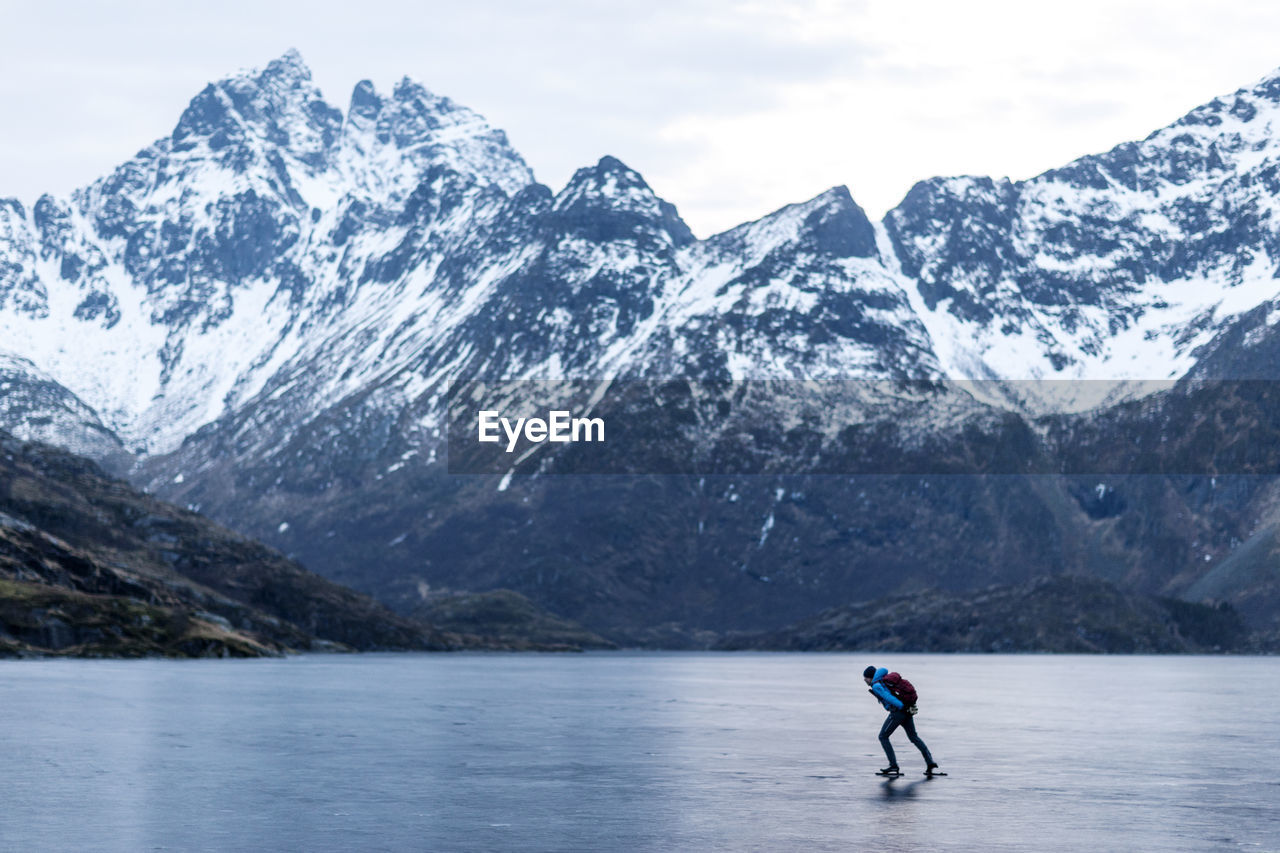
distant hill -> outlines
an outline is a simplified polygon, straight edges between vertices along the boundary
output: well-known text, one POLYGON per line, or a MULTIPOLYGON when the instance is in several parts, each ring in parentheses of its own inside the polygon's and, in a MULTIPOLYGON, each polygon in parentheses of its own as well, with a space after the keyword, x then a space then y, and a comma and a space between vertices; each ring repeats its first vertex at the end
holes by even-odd
POLYGON ((0 654, 51 654, 98 656, 258 656, 295 650, 449 649, 481 643, 446 634, 395 614, 370 599, 309 572, 274 551, 192 513, 156 500, 105 474, 95 463, 49 446, 22 442, 0 433, 0 654))
POLYGON ((1216 607, 1123 592, 1112 584, 1094 578, 1059 576, 1017 585, 994 586, 967 595, 929 591, 836 607, 777 631, 731 636, 717 645, 722 649, 819 651, 1134 653, 1187 653, 1280 651, 1276 636, 1253 635, 1229 604, 1216 607))
POLYGON ((616 648, 615 644, 573 622, 559 618, 538 607, 519 593, 501 589, 479 593, 444 593, 430 596, 413 612, 414 616, 443 630, 459 634, 483 636, 518 649, 540 648, 554 650, 608 649, 616 648))

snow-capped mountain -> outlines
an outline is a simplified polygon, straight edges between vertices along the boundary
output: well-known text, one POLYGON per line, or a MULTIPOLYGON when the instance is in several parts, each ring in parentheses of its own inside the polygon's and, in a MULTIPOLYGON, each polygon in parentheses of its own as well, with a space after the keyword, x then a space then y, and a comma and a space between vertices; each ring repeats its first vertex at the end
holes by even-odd
MULTIPOLYGON (((1052 393, 1010 384, 976 397, 1019 412, 1076 411, 1169 387, 1142 382, 1196 375, 1268 374, 1267 358, 1240 359, 1241 350, 1270 351, 1280 300, 1272 123, 1280 114, 1280 75, 1204 106, 1151 136, 1026 181, 947 177, 921 182, 881 223, 872 223, 843 187, 701 240, 635 171, 610 156, 578 171, 559 193, 539 184, 503 134, 473 112, 406 79, 388 95, 360 82, 344 112, 326 102, 299 56, 292 51, 264 67, 209 85, 194 98, 171 132, 102 179, 64 199, 0 200, 0 336, 8 429, 107 455, 121 445, 141 455, 137 480, 304 557, 321 571, 391 599, 432 583, 465 586, 475 559, 456 548, 466 522, 516 498, 490 483, 458 484, 443 474, 444 397, 457 380, 579 378, 1112 380, 1113 384, 1063 383, 1052 393), (379 577, 351 566, 374 557, 379 577)), ((749 559, 720 539, 708 559, 741 573, 778 540, 774 521, 791 494, 825 495, 838 528, 855 502, 836 497, 850 485, 816 488, 746 487, 670 500, 726 502, 749 514, 723 526, 755 543, 749 559)), ((825 562, 821 569, 769 572, 813 596, 861 588, 825 562)), ((1036 489, 1023 496, 1059 522, 1073 501, 1090 520, 1086 492, 1036 489)), ((938 409, 953 427, 984 406, 950 386, 938 409)), ((486 575, 474 588, 507 583, 538 598, 541 569, 534 580, 486 575)), ((1007 522, 1009 497, 982 492, 993 519, 983 536, 1007 522)), ((884 486, 885 507, 908 501, 911 490, 884 486)), ((774 555, 788 566, 810 558, 793 549, 774 555)), ((910 398, 882 412, 898 423, 910 398)), ((1058 554, 1055 566, 1094 559, 1058 554)), ((699 515, 683 507, 671 524, 699 515)), ((828 420, 846 410, 823 405, 828 420)))
POLYGON ((1280 253, 1280 177, 1280 76, 1277 72, 1254 85, 1205 104, 1139 142, 1130 142, 1021 182, 983 178, 936 178, 917 184, 883 222, 920 316, 951 375, 1010 378, 1166 379, 1184 376, 1196 363, 1198 349, 1211 341, 1234 317, 1276 298, 1280 253))
POLYGON ((395 248, 405 255, 449 228, 455 237, 497 200, 531 182, 529 170, 498 132, 473 113, 406 80, 385 98, 365 82, 356 87, 347 116, 324 102, 297 54, 292 52, 264 68, 211 85, 194 98, 173 131, 109 175, 63 201, 44 195, 29 212, 12 200, 0 209, 4 275, 0 282, 0 337, 9 349, 35 362, 93 407, 130 447, 147 453, 172 449, 189 433, 245 402, 301 351, 352 331, 346 318, 359 290, 369 291, 362 307, 394 323, 394 299, 385 285, 398 282, 395 248), (426 224, 416 215, 431 187, 443 192, 425 204, 436 214, 444 201, 453 220, 426 224))
POLYGON ((970 378, 1167 379, 1190 371, 1196 355, 1232 318, 1276 297, 1272 121, 1280 112, 1280 85, 1274 77, 1204 106, 1147 138, 1023 182, 958 177, 922 182, 876 226, 841 188, 701 242, 635 172, 607 156, 554 195, 539 185, 503 136, 473 112, 406 79, 388 96, 357 84, 345 113, 326 103, 293 51, 265 67, 212 84, 194 98, 172 132, 70 199, 40 198, 29 210, 14 199, 0 205, 0 332, 8 350, 30 360, 85 402, 131 447, 149 453, 171 451, 184 437, 297 375, 328 378, 306 390, 308 409, 324 408, 409 368, 408 396, 458 375, 539 376, 716 373, 737 377, 953 376, 970 378))
POLYGON ((7 201, 0 224, 5 272, 0 330, 10 349, 31 360, 85 401, 132 449, 151 454, 170 451, 195 430, 249 405, 283 398, 313 414, 361 391, 391 382, 403 403, 458 376, 617 375, 684 371, 740 376, 938 375, 941 371, 899 281, 882 265, 872 226, 843 187, 701 243, 638 174, 611 157, 578 172, 558 195, 541 187, 502 135, 469 110, 405 80, 386 98, 361 82, 345 114, 325 104, 296 52, 265 67, 209 86, 193 99, 172 133, 67 201, 44 196, 29 210, 7 201))

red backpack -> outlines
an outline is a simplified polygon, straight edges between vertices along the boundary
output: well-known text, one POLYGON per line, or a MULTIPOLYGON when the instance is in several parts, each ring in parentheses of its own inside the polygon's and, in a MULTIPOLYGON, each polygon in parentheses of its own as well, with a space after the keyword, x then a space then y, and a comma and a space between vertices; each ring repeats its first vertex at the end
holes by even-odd
POLYGON ((903 703, 904 707, 910 707, 916 704, 918 699, 917 692, 910 682, 903 678, 896 672, 890 672, 882 678, 881 682, 889 691, 893 695, 903 703))

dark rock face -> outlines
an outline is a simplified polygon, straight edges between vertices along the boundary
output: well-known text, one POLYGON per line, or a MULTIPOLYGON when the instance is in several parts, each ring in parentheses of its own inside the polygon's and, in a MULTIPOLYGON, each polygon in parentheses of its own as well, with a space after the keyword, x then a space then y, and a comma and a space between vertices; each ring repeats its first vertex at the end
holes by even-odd
POLYGON ((840 186, 825 195, 831 199, 830 204, 809 214, 804 221, 804 229, 807 233, 805 248, 839 258, 857 257, 870 258, 877 256, 876 238, 873 227, 863 211, 853 200, 846 187, 840 186))

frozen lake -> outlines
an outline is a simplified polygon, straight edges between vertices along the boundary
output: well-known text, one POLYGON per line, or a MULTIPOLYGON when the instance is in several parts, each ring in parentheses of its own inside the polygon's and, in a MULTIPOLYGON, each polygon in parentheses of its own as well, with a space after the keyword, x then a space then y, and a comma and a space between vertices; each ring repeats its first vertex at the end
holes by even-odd
POLYGON ((0 663, 0 727, 6 794, 0 813, 0 850, 608 851, 801 850, 1165 851, 1280 850, 1280 658, 597 653, 582 655, 405 655, 315 656, 263 661, 21 661, 0 663), (949 777, 925 780, 922 760, 900 731, 893 738, 906 777, 890 782, 872 775, 885 761, 875 736, 884 716, 859 678, 868 663, 900 670, 921 692, 918 730, 949 777))

